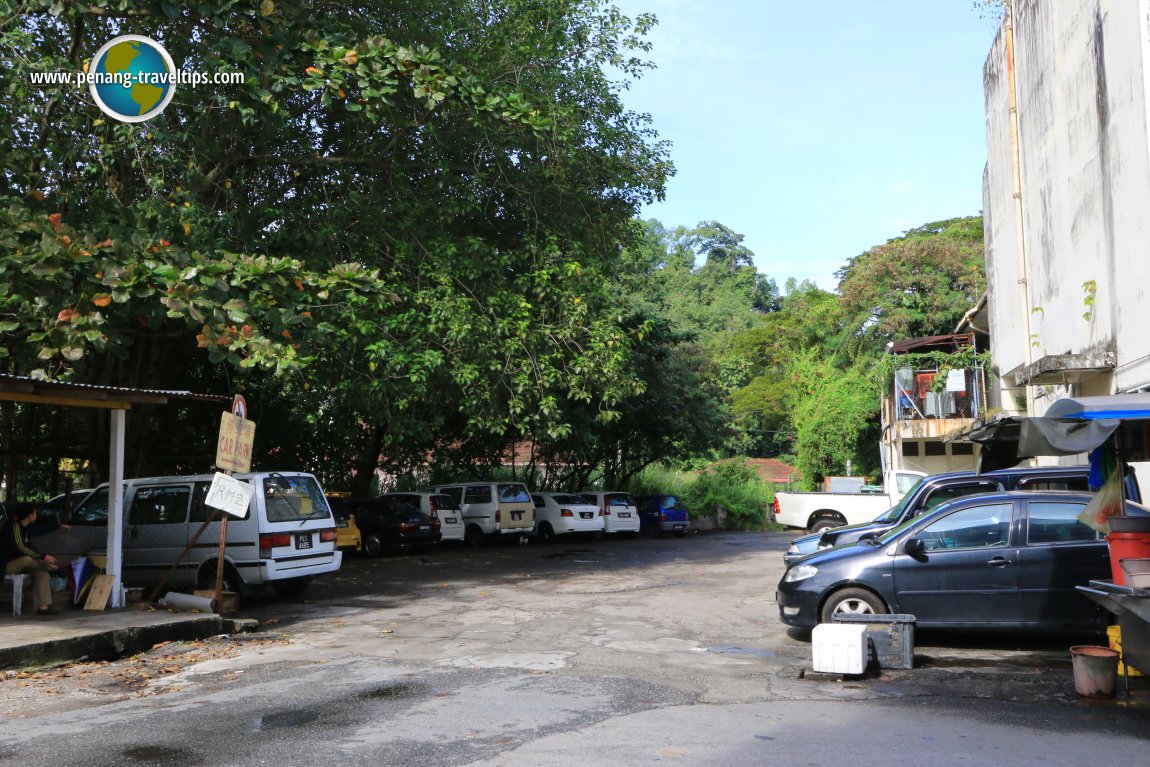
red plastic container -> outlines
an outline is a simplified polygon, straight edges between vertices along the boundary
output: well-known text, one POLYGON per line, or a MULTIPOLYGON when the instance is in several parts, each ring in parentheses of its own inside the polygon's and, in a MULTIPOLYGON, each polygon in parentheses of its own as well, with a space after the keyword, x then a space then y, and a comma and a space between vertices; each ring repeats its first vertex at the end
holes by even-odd
POLYGON ((1124 570, 1121 566, 1120 561, 1127 558, 1150 558, 1150 533, 1122 533, 1112 532, 1107 535, 1113 582, 1117 585, 1126 585, 1124 570))

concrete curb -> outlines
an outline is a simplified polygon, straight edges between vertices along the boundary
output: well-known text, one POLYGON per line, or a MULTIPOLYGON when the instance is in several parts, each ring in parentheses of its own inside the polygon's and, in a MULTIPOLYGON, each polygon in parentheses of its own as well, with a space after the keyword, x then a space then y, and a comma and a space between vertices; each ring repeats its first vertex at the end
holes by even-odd
POLYGON ((0 669, 43 667, 62 663, 113 659, 144 651, 161 642, 202 639, 234 630, 233 621, 223 619, 218 615, 210 614, 197 619, 143 626, 120 627, 57 639, 53 639, 0 649, 0 669))

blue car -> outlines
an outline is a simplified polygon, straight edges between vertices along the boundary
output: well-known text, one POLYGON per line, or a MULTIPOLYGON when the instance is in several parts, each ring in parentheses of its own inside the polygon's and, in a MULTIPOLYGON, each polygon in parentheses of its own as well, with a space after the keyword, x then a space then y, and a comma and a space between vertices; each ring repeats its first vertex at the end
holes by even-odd
MULTIPOLYGON (((1107 539, 1077 518, 1094 496, 1089 493, 1060 491, 1014 491, 963 497, 909 521, 877 537, 807 555, 791 564, 778 584, 776 598, 782 622, 803 628, 833 622, 835 614, 912 614, 918 627, 977 629, 1104 630, 1110 616, 1076 590, 1077 586, 1112 577, 1107 539)), ((1148 516, 1150 509, 1127 501, 1126 516, 1148 516)))
POLYGON ((690 524, 687 511, 676 496, 672 495, 660 494, 661 495, 640 496, 636 498, 640 516, 641 532, 671 532, 680 537, 685 536, 689 531, 690 524))

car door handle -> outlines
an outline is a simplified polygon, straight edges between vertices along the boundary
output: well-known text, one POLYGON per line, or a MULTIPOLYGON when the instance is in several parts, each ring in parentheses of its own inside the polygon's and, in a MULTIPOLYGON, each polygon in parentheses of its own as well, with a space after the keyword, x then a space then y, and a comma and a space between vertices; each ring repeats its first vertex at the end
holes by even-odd
POLYGON ((999 567, 1006 567, 1012 565, 1012 561, 1001 556, 996 556, 987 562, 988 566, 999 567))

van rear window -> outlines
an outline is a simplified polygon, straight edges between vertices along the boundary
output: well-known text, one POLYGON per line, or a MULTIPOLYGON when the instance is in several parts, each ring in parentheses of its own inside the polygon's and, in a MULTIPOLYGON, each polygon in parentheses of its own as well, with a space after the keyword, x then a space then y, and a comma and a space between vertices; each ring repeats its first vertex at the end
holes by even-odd
POLYGON ((532 503, 528 490, 525 485, 516 483, 517 484, 502 484, 498 485, 499 502, 510 503, 532 503))
POLYGON ((273 475, 264 478, 264 490, 267 518, 269 522, 296 522, 312 519, 331 518, 331 513, 318 482, 310 476, 291 476, 273 475))

